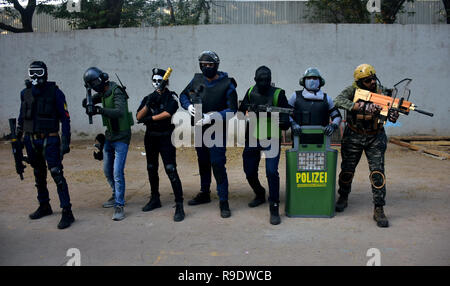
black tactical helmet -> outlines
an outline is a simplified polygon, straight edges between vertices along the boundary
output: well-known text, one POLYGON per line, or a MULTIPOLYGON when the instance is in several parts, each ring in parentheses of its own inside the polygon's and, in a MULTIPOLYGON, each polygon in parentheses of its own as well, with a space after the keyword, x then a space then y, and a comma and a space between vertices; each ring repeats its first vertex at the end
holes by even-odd
POLYGON ((108 74, 103 72, 99 69, 96 67, 91 67, 86 70, 86 71, 83 76, 83 79, 85 83, 85 87, 91 88, 95 90, 97 92, 102 92, 106 83, 107 83, 109 78, 108 74))
POLYGON ((30 65, 28 70, 28 74, 32 81, 33 86, 34 85, 42 85, 46 82, 48 78, 48 74, 47 67, 45 63, 41 61, 33 61, 30 65))
POLYGON ((220 60, 218 56, 215 52, 211 51, 203 51, 198 58, 200 65, 203 63, 213 63, 217 65, 218 66, 220 62, 220 60))

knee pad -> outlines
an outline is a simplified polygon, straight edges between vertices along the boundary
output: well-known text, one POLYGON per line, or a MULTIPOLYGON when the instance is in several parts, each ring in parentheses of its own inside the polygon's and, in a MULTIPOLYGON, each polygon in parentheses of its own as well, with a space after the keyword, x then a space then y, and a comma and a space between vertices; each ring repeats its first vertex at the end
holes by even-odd
POLYGON ((177 171, 175 165, 171 164, 169 164, 165 166, 165 170, 171 182, 172 181, 178 180, 178 176, 177 171))
POLYGON ((380 171, 372 171, 369 176, 372 187, 376 189, 382 189, 385 185, 386 181, 384 173, 380 171))
POLYGON ((350 185, 352 182, 354 175, 354 173, 353 172, 343 171, 339 174, 339 183, 343 184, 344 185, 350 185))
POLYGON ((62 168, 58 167, 54 167, 50 169, 51 176, 52 176, 54 180, 57 185, 60 185, 64 183, 64 180, 62 168))

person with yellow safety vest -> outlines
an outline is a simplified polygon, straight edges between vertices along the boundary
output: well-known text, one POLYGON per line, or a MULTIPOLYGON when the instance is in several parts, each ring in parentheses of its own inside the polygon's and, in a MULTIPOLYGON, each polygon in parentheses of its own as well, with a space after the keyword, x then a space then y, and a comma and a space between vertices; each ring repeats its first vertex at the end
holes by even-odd
MULTIPOLYGON (((341 147, 342 162, 341 163, 341 171, 339 175, 339 196, 335 207, 337 212, 341 212, 348 206, 348 196, 351 190, 351 185, 356 167, 364 151, 368 161, 370 172, 369 176, 372 188, 374 208, 374 219, 379 227, 388 227, 389 223, 387 218, 384 213, 384 209, 386 192, 386 182, 384 166, 385 158, 385 153, 387 146, 387 138, 382 123, 378 122, 380 107, 374 104, 365 102, 353 102, 354 94, 357 89, 362 89, 381 94, 387 95, 391 95, 391 91, 380 85, 374 67, 368 64, 361 64, 354 71, 354 80, 353 84, 342 91, 335 99, 335 106, 342 109, 346 110, 346 124, 342 140, 341 147)), ((388 120, 395 123, 398 118, 398 112, 392 112, 389 116, 388 120)))
MULTIPOLYGON (((266 156, 266 175, 268 182, 269 192, 268 201, 269 199, 270 223, 276 225, 281 223, 281 219, 279 215, 279 198, 280 180, 278 171, 279 159, 280 161, 281 130, 287 130, 290 126, 288 113, 279 113, 279 125, 273 125, 271 121, 273 117, 271 113, 261 113, 254 107, 261 106, 271 106, 285 108, 289 108, 288 102, 283 89, 272 86, 271 70, 265 66, 261 66, 256 69, 254 80, 256 84, 248 89, 238 110, 244 113, 255 112, 255 116, 253 120, 256 120, 255 128, 246 128, 246 134, 245 147, 242 155, 243 161, 243 166, 247 181, 253 190, 256 196, 248 205, 250 207, 256 207, 266 202, 265 191, 258 178, 258 169, 262 153, 264 152, 266 156), (268 147, 263 141, 269 139, 271 143, 273 138, 278 139, 278 146, 272 146, 272 142, 268 147), (270 155, 272 148, 277 148, 274 156, 270 155), (250 137, 257 142, 252 147, 250 137)), ((252 120, 250 116, 248 120, 252 120)))

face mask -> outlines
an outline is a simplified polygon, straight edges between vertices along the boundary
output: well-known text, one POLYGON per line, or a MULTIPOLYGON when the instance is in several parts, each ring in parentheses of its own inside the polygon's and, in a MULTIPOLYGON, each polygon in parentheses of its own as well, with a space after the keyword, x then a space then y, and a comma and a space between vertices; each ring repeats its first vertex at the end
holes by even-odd
POLYGON ((159 89, 158 88, 160 85, 163 79, 164 78, 159 75, 154 75, 152 79, 152 84, 155 89, 159 89))
POLYGON ((314 91, 318 91, 320 88, 320 80, 318 79, 305 79, 305 87, 307 90, 314 91))
POLYGON ((217 68, 215 67, 202 67, 201 70, 204 76, 208 78, 212 78, 216 75, 217 71, 217 68))
POLYGON ((267 91, 270 88, 271 84, 271 79, 269 78, 260 78, 262 79, 257 79, 256 84, 258 91, 259 91, 263 93, 267 91))

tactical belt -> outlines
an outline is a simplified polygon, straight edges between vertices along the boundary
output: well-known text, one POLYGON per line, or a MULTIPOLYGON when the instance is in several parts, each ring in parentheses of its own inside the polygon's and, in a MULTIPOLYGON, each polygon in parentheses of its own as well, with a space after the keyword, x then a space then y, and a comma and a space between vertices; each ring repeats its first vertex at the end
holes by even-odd
POLYGON ((348 123, 347 126, 353 131, 359 134, 368 135, 375 135, 379 133, 383 128, 380 128, 376 130, 369 131, 357 128, 348 123))
POLYGON ((31 134, 32 139, 36 140, 41 139, 43 139, 47 137, 58 136, 59 136, 58 132, 53 132, 55 133, 37 133, 31 134))

